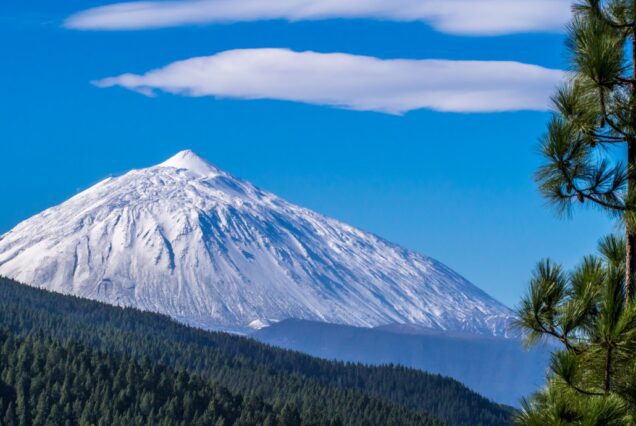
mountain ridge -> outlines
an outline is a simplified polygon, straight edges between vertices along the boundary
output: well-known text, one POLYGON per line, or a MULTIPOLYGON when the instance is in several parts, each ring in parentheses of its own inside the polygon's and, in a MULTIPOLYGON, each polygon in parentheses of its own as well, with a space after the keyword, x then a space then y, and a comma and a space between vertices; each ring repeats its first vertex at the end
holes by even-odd
POLYGON ((519 408, 521 399, 532 394, 544 383, 550 357, 550 345, 540 345, 527 350, 519 340, 499 337, 443 332, 405 327, 387 327, 363 328, 299 320, 285 320, 254 332, 250 336, 258 341, 287 349, 297 350, 323 359, 362 363, 368 365, 401 365, 440 375, 454 378, 469 388, 494 401, 519 408))

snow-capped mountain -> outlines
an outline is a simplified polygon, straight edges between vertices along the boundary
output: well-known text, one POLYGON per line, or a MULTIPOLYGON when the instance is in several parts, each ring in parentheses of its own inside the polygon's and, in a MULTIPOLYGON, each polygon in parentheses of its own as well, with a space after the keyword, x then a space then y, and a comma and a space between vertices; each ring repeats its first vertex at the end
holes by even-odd
POLYGON ((512 316, 511 311, 441 263, 330 218, 297 206, 217 169, 191 151, 182 151, 162 164, 104 180, 76 196, 21 223, 0 238, 0 274, 31 285, 55 291, 166 314, 180 321, 205 328, 244 332, 284 319, 293 318, 367 327, 391 324, 414 324, 437 329, 505 336, 512 316))

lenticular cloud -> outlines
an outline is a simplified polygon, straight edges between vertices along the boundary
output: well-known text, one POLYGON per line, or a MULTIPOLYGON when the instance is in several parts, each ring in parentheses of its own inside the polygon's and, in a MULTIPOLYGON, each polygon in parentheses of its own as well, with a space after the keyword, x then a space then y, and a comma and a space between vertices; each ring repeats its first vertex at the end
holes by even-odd
POLYGON ((561 31, 570 16, 571 0, 266 0, 173 0, 169 1, 149 1, 118 3, 85 10, 70 17, 65 24, 69 28, 88 30, 128 30, 170 27, 221 22, 232 22, 283 19, 291 21, 344 18, 349 19, 374 19, 396 21, 423 21, 442 32, 466 35, 494 35, 530 32, 561 31))
POLYGON ((472 61, 383 59, 339 53, 296 52, 286 49, 247 49, 225 51, 212 56, 198 57, 176 62, 143 74, 125 74, 93 82, 99 87, 119 86, 148 95, 153 95, 160 91, 178 95, 197 97, 206 96, 251 100, 268 99, 291 101, 357 110, 399 114, 418 109, 427 109, 452 112, 486 112, 549 109, 549 95, 564 77, 563 71, 511 61, 472 61))

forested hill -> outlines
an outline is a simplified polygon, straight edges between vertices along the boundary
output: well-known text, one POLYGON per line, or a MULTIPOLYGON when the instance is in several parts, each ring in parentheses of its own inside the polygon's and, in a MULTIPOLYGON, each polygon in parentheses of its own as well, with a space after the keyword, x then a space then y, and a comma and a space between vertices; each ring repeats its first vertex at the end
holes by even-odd
MULTIPOLYGON (((151 369, 165 368, 166 374, 187 374, 201 381, 202 392, 213 392, 226 387, 236 403, 234 413, 242 413, 243 401, 264 401, 257 414, 277 418, 285 407, 296 410, 302 416, 306 416, 305 425, 317 413, 321 413, 320 422, 341 422, 345 424, 436 424, 426 413, 451 425, 510 425, 510 410, 487 400, 451 379, 397 366, 372 367, 326 361, 289 351, 273 348, 242 337, 220 333, 212 333, 186 327, 159 315, 120 308, 28 287, 0 277, 0 327, 6 329, 5 338, 25 347, 26 352, 35 345, 46 345, 53 351, 66 350, 80 354, 87 351, 112 363, 120 362, 151 369)), ((180 390, 176 384, 172 390, 178 395, 180 390)), ((4 386, 12 386, 3 376, 4 386)))
MULTIPOLYGON (((84 425, 223 425, 240 424, 284 425, 299 424, 301 415, 296 408, 288 405, 276 409, 257 398, 243 398, 231 394, 228 390, 186 373, 173 371, 158 364, 153 364, 148 361, 136 362, 129 357, 106 354, 72 342, 60 343, 39 333, 20 340, 0 328, 0 378, 0 412, 0 423, 6 426, 79 424, 84 425)), ((302 420, 312 424, 334 424, 319 413, 303 413, 302 420)), ((421 417, 424 424, 435 424, 421 417)))
MULTIPOLYGON (((124 425, 128 426, 161 425, 265 425, 269 426, 320 425, 342 425, 337 415, 305 408, 302 412, 292 403, 267 404, 260 397, 233 395, 226 389, 202 378, 180 371, 176 372, 160 364, 152 363, 146 358, 139 363, 128 356, 109 354, 72 342, 61 343, 45 336, 40 332, 25 338, 16 338, 0 328, 0 383, 0 424, 7 426, 30 425, 124 425)), ((371 403, 370 413, 374 415, 388 415, 387 424, 397 424, 441 426, 441 422, 425 414, 371 403)), ((346 401, 355 404, 351 410, 360 412, 368 402, 361 399, 346 401)))

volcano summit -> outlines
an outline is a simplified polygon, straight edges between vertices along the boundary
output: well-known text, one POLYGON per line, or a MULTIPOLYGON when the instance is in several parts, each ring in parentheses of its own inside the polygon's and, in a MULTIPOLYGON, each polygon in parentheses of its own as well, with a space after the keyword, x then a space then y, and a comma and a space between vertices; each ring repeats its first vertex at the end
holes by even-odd
POLYGON ((293 204, 218 169, 188 149, 158 165, 106 179, 66 201, 24 221, 0 238, 0 274, 31 285, 54 291, 165 314, 185 323, 209 329, 244 332, 290 318, 367 327, 395 324, 412 324, 439 330, 505 336, 512 314, 509 309, 439 262, 373 235, 293 204))

